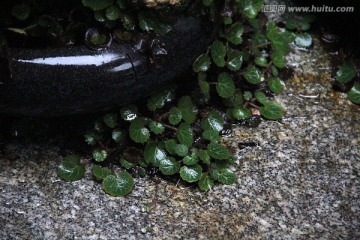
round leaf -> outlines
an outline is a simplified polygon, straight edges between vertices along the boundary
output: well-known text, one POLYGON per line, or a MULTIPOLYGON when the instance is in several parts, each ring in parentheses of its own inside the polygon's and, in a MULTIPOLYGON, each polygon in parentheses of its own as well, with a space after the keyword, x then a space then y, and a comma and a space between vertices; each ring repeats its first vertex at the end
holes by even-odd
POLYGON ((211 62, 211 61, 210 57, 206 54, 201 54, 195 61, 193 65, 193 70, 196 72, 204 72, 208 70, 210 66, 211 62))
POLYGON ((209 190, 214 186, 214 182, 213 179, 210 178, 207 174, 203 174, 200 179, 198 183, 199 188, 204 191, 208 191, 209 190))
POLYGON ((85 166, 80 163, 80 158, 76 155, 69 155, 63 160, 59 166, 58 165, 57 172, 58 176, 67 181, 74 181, 79 180, 84 177, 85 171, 85 166))
POLYGON ((282 106, 274 102, 269 102, 264 105, 264 106, 260 108, 260 112, 262 116, 268 119, 273 120, 277 120, 283 117, 285 113, 285 111, 282 106))
POLYGON ((30 14, 30 9, 29 5, 25 4, 17 4, 19 5, 15 5, 12 10, 12 15, 18 19, 20 20, 24 20, 28 18, 30 14))
POLYGON ((117 115, 115 114, 108 113, 110 114, 106 114, 103 118, 104 122, 108 127, 112 128, 116 127, 117 123, 117 115))
POLYGON ((202 168, 200 165, 196 164, 196 165, 189 166, 185 166, 181 167, 180 172, 180 176, 184 181, 189 182, 194 182, 198 181, 201 177, 202 173, 202 168))
POLYGON ((94 165, 94 167, 92 169, 92 173, 96 178, 101 180, 105 178, 109 175, 111 175, 111 171, 110 169, 106 167, 102 167, 98 165, 94 165))
POLYGON ((176 133, 177 138, 180 143, 186 145, 187 147, 191 147, 191 144, 192 146, 194 140, 193 139, 193 132, 191 128, 190 124, 186 123, 182 123, 179 127, 176 133))
POLYGON ((97 149, 93 151, 92 155, 93 159, 97 162, 101 162, 105 160, 106 159, 108 154, 107 154, 106 150, 103 150, 97 149))
POLYGON ((197 107, 194 105, 192 101, 190 96, 184 96, 179 100, 178 107, 180 110, 182 114, 182 119, 183 117, 184 121, 190 124, 194 123, 195 122, 198 111, 197 107))
POLYGON ((134 186, 134 181, 132 177, 129 173, 125 172, 120 172, 116 178, 114 175, 108 175, 103 181, 102 186, 105 192, 110 195, 115 197, 120 196, 124 196, 130 193, 132 190, 134 186))
POLYGON ((83 5, 90 8, 95 11, 104 9, 108 7, 112 4, 113 0, 100 0, 102 1, 96 0, 82 0, 83 5))
POLYGON ((213 130, 205 130, 202 134, 203 138, 212 142, 217 142, 221 141, 221 138, 218 132, 213 130))
POLYGON ((120 8, 115 5, 111 5, 113 6, 109 6, 106 10, 105 15, 106 16, 108 20, 114 21, 118 19, 121 15, 121 13, 120 8))
POLYGON ((356 84, 352 87, 348 93, 348 96, 351 101, 356 104, 360 104, 360 84, 358 83, 356 84))
POLYGON ((224 67, 225 65, 226 47, 223 42, 217 39, 217 40, 214 41, 210 48, 210 50, 211 56, 215 64, 219 67, 224 67))
POLYGON ((230 151, 223 146, 217 143, 210 143, 207 147, 209 156, 215 159, 224 160, 228 159, 231 156, 230 151))
POLYGON ((201 122, 201 127, 205 130, 213 130, 217 132, 221 132, 219 131, 223 130, 224 124, 224 120, 220 113, 214 110, 209 112, 208 116, 204 118, 201 122))
POLYGON ((277 94, 281 93, 284 89, 285 84, 284 83, 280 78, 276 77, 270 77, 268 80, 267 84, 270 90, 275 93, 277 94))
POLYGON ((168 116, 169 123, 173 125, 177 125, 182 119, 182 112, 179 108, 175 107, 172 107, 169 112, 169 118, 168 116))
POLYGON ((250 65, 246 70, 245 74, 244 72, 244 76, 246 80, 246 81, 252 84, 258 84, 264 81, 264 78, 262 72, 257 68, 254 65, 250 65))
POLYGON ((218 79, 216 86, 217 93, 222 97, 224 98, 228 98, 232 96, 235 92, 235 85, 233 80, 231 76, 227 73, 224 72, 219 74, 218 79))
POLYGON ((231 114, 234 119, 239 120, 243 120, 251 117, 252 115, 251 111, 248 109, 241 106, 236 106, 238 107, 234 107, 231 111, 231 114))
POLYGON ((147 164, 151 164, 150 163, 156 167, 158 167, 160 163, 163 159, 167 157, 165 150, 164 150, 158 146, 155 142, 149 142, 146 146, 144 150, 144 155, 145 161, 147 164))
POLYGON ((308 33, 300 33, 296 34, 295 40, 295 44, 299 47, 304 48, 310 47, 312 43, 312 36, 308 33))
POLYGON ((177 144, 174 146, 174 150, 175 152, 178 156, 183 157, 187 155, 188 151, 189 150, 187 146, 183 144, 177 144))
POLYGON ((244 31, 244 27, 241 22, 237 22, 231 26, 227 32, 225 36, 226 39, 230 42, 236 45, 238 45, 242 43, 243 39, 242 40, 242 35, 244 31))
POLYGON ((229 48, 227 52, 227 60, 226 64, 229 70, 233 71, 237 71, 241 68, 243 61, 243 56, 242 52, 239 51, 234 49, 229 48))
POLYGON ((228 168, 223 168, 219 169, 219 175, 217 181, 218 181, 223 184, 232 184, 236 182, 237 178, 236 174, 233 172, 228 168))
POLYGON ((351 81, 356 75, 356 71, 354 65, 348 62, 346 62, 346 63, 340 66, 339 69, 336 74, 336 80, 340 82, 341 83, 345 84, 351 81))
POLYGON ((175 160, 174 158, 170 157, 169 158, 165 158, 162 160, 161 160, 159 168, 162 173, 162 174, 167 175, 172 175, 179 171, 180 167, 180 163, 175 160))
POLYGON ((129 105, 120 109, 121 118, 126 121, 130 121, 134 120, 137 116, 137 110, 138 112, 137 106, 133 105, 129 105))
POLYGON ((140 143, 144 143, 148 141, 150 136, 150 132, 149 131, 145 126, 145 119, 143 118, 136 118, 136 119, 132 121, 129 127, 129 131, 130 137, 134 142, 140 143))
POLYGON ((157 134, 162 134, 164 132, 165 128, 163 125, 163 124, 153 121, 151 121, 149 125, 150 130, 154 133, 157 134))

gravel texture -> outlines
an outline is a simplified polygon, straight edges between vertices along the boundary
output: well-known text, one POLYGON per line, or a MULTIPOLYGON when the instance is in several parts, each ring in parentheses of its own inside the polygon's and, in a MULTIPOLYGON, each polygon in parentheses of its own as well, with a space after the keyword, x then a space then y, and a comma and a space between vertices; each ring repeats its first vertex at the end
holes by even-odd
POLYGON ((0 158, 0 239, 360 239, 360 114, 360 107, 350 103, 345 95, 331 91, 330 60, 316 40, 314 50, 310 52, 297 49, 288 57, 289 64, 295 67, 295 77, 286 82, 286 91, 276 98, 288 111, 283 121, 264 121, 256 128, 236 127, 230 136, 225 139, 224 143, 237 149, 238 162, 234 167, 239 177, 236 184, 227 186, 217 185, 211 192, 201 192, 191 187, 176 184, 156 178, 137 179, 135 189, 129 196, 116 198, 107 195, 101 190, 101 185, 93 180, 89 171, 83 180, 70 183, 59 180, 55 172, 57 166, 62 159, 59 146, 52 144, 6 143, 0 158), (247 143, 255 143, 253 147, 240 147, 247 143))

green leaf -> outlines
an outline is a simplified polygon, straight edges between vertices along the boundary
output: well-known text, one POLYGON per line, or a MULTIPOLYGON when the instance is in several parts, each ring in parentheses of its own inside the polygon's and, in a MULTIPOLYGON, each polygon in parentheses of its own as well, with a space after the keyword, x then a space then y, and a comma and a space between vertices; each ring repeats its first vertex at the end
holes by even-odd
POLYGON ((85 140, 85 142, 88 144, 93 146, 94 145, 98 142, 97 141, 101 139, 102 135, 98 132, 94 130, 89 130, 89 132, 88 130, 84 136, 85 140))
POLYGON ((140 28, 145 31, 149 31, 153 30, 155 33, 163 35, 164 34, 168 33, 172 28, 170 24, 165 23, 158 18, 155 12, 156 11, 148 10, 144 10, 140 12, 138 16, 140 28))
POLYGON ((221 137, 217 131, 211 130, 205 130, 202 134, 203 138, 212 142, 217 142, 221 141, 221 137))
POLYGON ((115 128, 117 124, 117 114, 116 114, 108 113, 110 114, 106 114, 103 118, 104 122, 107 126, 111 128, 115 128))
POLYGON ((190 124, 186 123, 181 123, 176 133, 177 138, 180 143, 186 145, 187 147, 191 147, 193 143, 194 139, 193 138, 193 132, 191 128, 190 124))
POLYGON ((206 6, 208 7, 212 4, 213 0, 202 0, 202 1, 205 7, 206 6))
POLYGON ((192 101, 190 96, 184 96, 179 100, 178 107, 182 114, 182 119, 183 117, 184 121, 190 124, 194 123, 195 122, 198 111, 197 107, 194 105, 192 101))
POLYGON ((124 9, 128 7, 128 0, 117 0, 117 5, 121 8, 119 9, 124 9))
POLYGON ((106 167, 102 167, 98 165, 94 165, 93 169, 92 167, 92 171, 93 177, 94 175, 97 179, 102 180, 108 176, 109 175, 111 175, 111 171, 110 169, 106 167))
POLYGON ((126 121, 130 121, 134 120, 137 116, 137 114, 138 110, 136 105, 131 104, 131 105, 126 106, 120 109, 121 118, 126 121))
POLYGON ((264 57, 256 57, 254 61, 256 65, 263 67, 267 67, 268 65, 267 59, 264 57))
POLYGON ((127 169, 128 169, 132 168, 136 166, 136 163, 131 162, 125 159, 126 158, 121 158, 119 162, 121 167, 127 169))
POLYGON ((281 68, 285 67, 286 63, 285 59, 285 55, 282 52, 278 51, 273 51, 271 54, 272 61, 275 66, 279 68, 281 68))
POLYGON ((193 64, 193 68, 194 72, 203 72, 208 71, 209 67, 210 69, 211 60, 207 53, 203 53, 205 54, 202 54, 197 58, 193 64))
POLYGON ((244 74, 246 81, 252 84, 258 84, 264 81, 264 77, 262 71, 261 71, 253 65, 249 65, 244 74))
POLYGON ((198 151, 198 155, 201 161, 206 164, 209 165, 210 165, 210 156, 209 156, 207 151, 202 149, 198 151))
POLYGON ((288 44, 295 40, 295 35, 283 29, 278 28, 274 22, 270 22, 268 25, 268 30, 267 35, 266 35, 269 40, 271 40, 271 44, 274 52, 275 51, 276 51, 278 56, 283 56, 289 53, 290 49, 288 44))
POLYGON ((217 143, 213 143, 208 144, 207 148, 209 156, 215 159, 222 160, 228 159, 231 156, 230 151, 223 146, 217 143))
POLYGON ((30 6, 27 4, 22 3, 22 4, 15 5, 12 10, 12 15, 17 18, 17 19, 22 21, 27 19, 29 17, 30 13, 30 6))
POLYGON ((231 114, 234 119, 238 120, 242 120, 250 118, 252 115, 251 111, 249 109, 245 108, 242 106, 237 106, 232 109, 231 110, 231 114))
POLYGON ((243 104, 243 92, 242 94, 241 90, 237 89, 237 91, 236 89, 234 95, 229 98, 225 99, 224 98, 224 103, 225 105, 230 107, 239 106, 243 104))
POLYGON ((106 151, 107 150, 95 149, 92 154, 93 159, 97 162, 101 162, 105 160, 106 159, 108 155, 106 151))
POLYGON ((268 119, 273 120, 277 120, 283 117, 285 113, 285 111, 283 107, 277 103, 275 102, 267 102, 264 106, 260 108, 260 112, 262 116, 268 119))
POLYGON ((130 137, 134 142, 139 143, 144 143, 148 141, 150 137, 150 133, 148 129, 145 127, 145 123, 146 123, 145 119, 141 117, 142 118, 137 118, 131 122, 130 126, 129 127, 129 131, 130 137))
POLYGON ((295 40, 295 44, 299 47, 304 48, 310 47, 312 44, 312 36, 308 33, 300 33, 296 34, 295 40))
POLYGON ((236 22, 229 28, 225 36, 226 39, 230 42, 236 45, 238 45, 242 43, 243 39, 242 40, 242 35, 244 31, 244 27, 242 23, 240 22, 236 22))
POLYGON ((224 98, 228 98, 232 96, 235 92, 235 86, 234 82, 232 78, 228 73, 224 72, 223 72, 219 74, 218 79, 216 86, 217 93, 222 97, 224 98))
POLYGON ((202 175, 198 182, 198 185, 201 190, 206 191, 211 190, 214 185, 214 183, 213 179, 210 178, 209 175, 205 174, 202 174, 202 175))
POLYGON ((58 167, 57 170, 57 175, 61 178, 67 181, 74 181, 79 180, 84 177, 85 171, 85 166, 80 163, 80 158, 76 155, 70 155, 66 157, 65 158, 58 167))
POLYGON ((175 146, 177 145, 176 140, 172 139, 168 139, 170 140, 166 140, 165 143, 165 147, 168 152, 172 155, 173 155, 177 154, 175 152, 175 146))
POLYGON ((268 103, 268 100, 264 92, 260 91, 261 90, 256 90, 255 92, 255 96, 258 102, 259 102, 264 105, 268 103))
POLYGON ((183 144, 177 144, 174 146, 174 150, 177 155, 181 157, 183 157, 187 155, 189 150, 187 146, 183 144))
POLYGON ((194 165, 198 162, 199 158, 198 159, 197 151, 192 150, 194 151, 192 153, 189 157, 189 155, 184 157, 183 160, 183 164, 186 165, 191 166, 189 165, 194 165))
POLYGON ((105 192, 110 195, 115 197, 120 196, 124 196, 130 193, 133 189, 134 185, 134 181, 132 177, 129 173, 125 172, 121 172, 116 176, 112 175, 108 175, 103 181, 102 186, 105 192))
POLYGON ((112 139, 117 143, 119 143, 125 139, 125 132, 121 129, 117 128, 113 130, 112 133, 112 139))
POLYGON ((239 1, 239 5, 242 12, 246 17, 251 18, 255 18, 257 15, 261 10, 263 6, 264 1, 262 0, 237 0, 238 3, 239 1))
POLYGON ((172 107, 169 112, 169 118, 168 116, 169 123, 173 125, 177 125, 182 119, 182 112, 179 108, 175 107, 172 107))
POLYGON ((201 122, 201 127, 205 130, 213 130, 217 132, 220 132, 222 129, 223 131, 224 124, 224 120, 220 113, 216 111, 213 110, 209 112, 209 113, 201 122))
POLYGON ((167 158, 167 155, 165 150, 161 148, 154 142, 150 142, 145 146, 144 153, 144 157, 145 161, 147 164, 151 164, 156 167, 158 167, 161 161, 165 158, 167 158))
POLYGON ((105 15, 106 16, 108 20, 114 21, 118 19, 121 15, 121 11, 119 7, 115 5, 111 5, 113 6, 109 6, 106 10, 105 15))
POLYGON ((196 164, 196 165, 189 166, 185 166, 181 167, 180 172, 180 176, 184 181, 189 182, 194 182, 198 181, 201 177, 202 173, 202 168, 200 165, 196 164))
POLYGON ((167 103, 169 103, 173 101, 175 97, 174 89, 168 89, 159 92, 151 96, 147 101, 147 106, 150 111, 154 111, 161 108, 167 103))
POLYGON ((112 5, 113 1, 113 0, 82 0, 83 5, 86 7, 88 7, 95 11, 104 9, 112 5))
POLYGON ((254 46, 267 46, 265 45, 269 42, 268 41, 265 35, 261 33, 256 33, 252 35, 251 39, 254 46))
POLYGON ((178 172, 180 168, 180 163, 175 160, 174 158, 170 157, 169 157, 161 160, 159 168, 162 173, 162 174, 167 175, 172 175, 178 172))
POLYGON ((251 92, 249 91, 244 91, 243 97, 245 101, 249 101, 249 100, 253 98, 251 97, 253 97, 251 92))
POLYGON ((228 168, 222 168, 220 169, 219 170, 219 175, 217 181, 218 181, 223 184, 232 184, 236 182, 237 178, 236 174, 228 168))
POLYGON ((243 61, 243 56, 242 52, 239 51, 231 48, 229 48, 227 52, 227 60, 226 64, 229 70, 233 71, 237 71, 241 68, 243 61))
POLYGON ((339 67, 339 69, 336 74, 336 80, 341 83, 344 84, 345 84, 349 82, 356 76, 356 72, 355 68, 353 64, 349 62, 347 62, 345 63, 339 67))
POLYGON ((360 83, 358 83, 354 85, 347 94, 348 94, 348 97, 352 102, 356 104, 360 104, 360 83))
POLYGON ((151 121, 149 125, 150 130, 156 134, 162 134, 164 132, 165 128, 163 125, 163 124, 153 121, 151 121))
POLYGON ((214 41, 210 48, 210 50, 211 56, 215 64, 219 67, 224 67, 225 65, 226 47, 223 42, 217 39, 217 40, 214 41))
POLYGON ((281 93, 284 89, 285 84, 284 83, 280 78, 276 77, 270 77, 268 80, 267 84, 270 90, 275 93, 277 94, 281 93))

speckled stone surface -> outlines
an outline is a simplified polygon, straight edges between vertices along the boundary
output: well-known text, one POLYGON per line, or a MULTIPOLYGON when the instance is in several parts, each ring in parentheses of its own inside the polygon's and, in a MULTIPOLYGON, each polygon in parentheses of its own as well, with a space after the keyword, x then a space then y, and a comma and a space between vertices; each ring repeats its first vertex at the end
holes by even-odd
POLYGON ((257 128, 236 127, 231 136, 227 137, 224 143, 237 149, 238 162, 234 167, 239 177, 236 184, 228 186, 217 185, 211 192, 201 192, 193 188, 153 179, 137 179, 135 190, 127 197, 114 198, 107 195, 101 190, 101 185, 93 180, 89 172, 83 180, 71 183, 60 181, 54 172, 62 158, 59 153, 59 147, 53 144, 7 144, 0 160, 0 239, 360 239, 360 107, 350 103, 344 94, 335 93, 331 89, 330 69, 328 56, 324 54, 316 41, 315 50, 311 52, 296 50, 288 57, 289 64, 295 66, 295 77, 286 83, 286 91, 276 98, 287 110, 286 116, 281 122, 265 121, 257 128), (257 147, 238 148, 239 143, 257 142, 257 147))

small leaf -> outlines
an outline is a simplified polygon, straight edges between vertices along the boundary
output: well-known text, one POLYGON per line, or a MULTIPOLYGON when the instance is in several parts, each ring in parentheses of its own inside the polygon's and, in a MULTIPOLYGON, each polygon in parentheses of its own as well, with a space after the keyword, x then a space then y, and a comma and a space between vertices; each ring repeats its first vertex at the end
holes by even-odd
POLYGON ((113 5, 109 6, 106 10, 105 15, 106 16, 108 20, 114 21, 118 19, 119 19, 120 15, 121 17, 121 12, 120 8, 115 5, 113 5))
POLYGON ((234 95, 229 98, 225 99, 224 100, 224 104, 227 106, 233 107, 235 106, 239 106, 243 104, 243 92, 242 94, 241 90, 237 89, 237 91, 236 89, 234 95))
POLYGON ((295 44, 299 47, 304 48, 310 47, 312 44, 312 36, 308 33, 300 33, 296 34, 295 40, 295 44))
POLYGON ((209 165, 210 165, 210 157, 207 152, 207 151, 202 149, 198 151, 198 155, 201 161, 206 164, 209 165))
POLYGON ((206 191, 211 190, 211 189, 214 185, 214 183, 213 179, 212 179, 208 176, 210 175, 204 174, 203 173, 198 183, 199 188, 204 191, 206 191))
POLYGON ((281 93, 284 89, 285 84, 284 83, 280 78, 276 77, 270 77, 268 80, 267 84, 270 90, 276 94, 277 94, 281 93))
POLYGON ((242 1, 238 1, 240 6, 241 11, 245 14, 245 16, 251 19, 256 17, 258 13, 262 9, 264 1, 262 0, 240 0, 242 1))
POLYGON ((264 81, 263 73, 257 68, 253 65, 251 65, 246 69, 246 73, 245 71, 244 76, 246 80, 247 81, 252 84, 258 84, 264 81))
POLYGON ((224 67, 225 65, 226 47, 223 42, 217 39, 217 40, 214 41, 210 48, 210 50, 211 56, 215 64, 219 67, 224 67))
POLYGON ((117 116, 116 114, 108 113, 110 114, 106 114, 103 118, 104 122, 108 127, 112 128, 116 127, 117 123, 117 116))
POLYGON ((200 165, 196 164, 196 165, 189 166, 185 166, 181 167, 180 172, 180 176, 184 181, 189 182, 194 182, 198 181, 201 177, 202 173, 202 168, 200 165))
POLYGON ((147 11, 143 10, 142 12, 141 10, 138 16, 139 20, 139 25, 142 30, 147 31, 153 30, 155 33, 160 34, 165 34, 169 32, 172 28, 170 24, 165 23, 159 19, 154 11, 150 10, 147 11))
POLYGON ((151 121, 149 125, 150 130, 156 134, 162 134, 164 132, 165 128, 163 125, 163 124, 153 121, 151 121))
POLYGON ((355 68, 353 64, 349 62, 347 62, 345 63, 339 67, 339 69, 336 74, 336 80, 341 83, 345 84, 349 82, 356 76, 356 72, 355 68))
POLYGON ((202 136, 203 138, 212 142, 217 142, 221 141, 221 137, 217 131, 211 130, 205 130, 202 134, 202 136))
POLYGON ((150 111, 154 111, 161 108, 167 103, 169 103, 173 101, 175 97, 174 90, 175 89, 168 89, 159 92, 153 95, 149 98, 147 102, 147 106, 150 111))
POLYGON ((127 169, 128 169, 132 168, 136 166, 136 163, 131 162, 125 159, 126 158, 121 158, 119 162, 121 167, 127 169))
POLYGON ((15 17, 19 20, 25 20, 29 17, 30 13, 30 6, 27 4, 22 3, 14 6, 11 13, 15 17))
POLYGON ((227 52, 227 60, 226 64, 229 70, 233 71, 237 71, 241 68, 243 61, 243 56, 242 52, 239 51, 231 48, 229 48, 227 52))
POLYGON ((228 98, 232 96, 235 92, 235 86, 234 82, 232 78, 228 73, 224 72, 223 72, 219 74, 218 79, 216 86, 217 93, 222 97, 224 98, 228 98))
POLYGON ((198 162, 199 158, 198 159, 197 151, 194 151, 194 148, 193 151, 191 155, 189 157, 189 155, 184 157, 183 160, 183 164, 186 165, 191 166, 189 165, 194 165, 198 162))
POLYGON ((172 107, 169 112, 169 118, 168 116, 169 123, 173 125, 177 125, 182 119, 182 112, 179 108, 175 107, 172 107))
POLYGON ((187 147, 191 147, 191 144, 192 146, 194 140, 193 137, 193 133, 190 124, 186 123, 181 123, 176 133, 177 138, 180 143, 186 145, 187 147))
POLYGON ((212 4, 213 0, 202 0, 202 1, 205 7, 206 6, 208 7, 212 4))
POLYGON ((256 90, 255 92, 255 96, 258 102, 259 102, 264 105, 267 104, 268 100, 264 92, 260 91, 261 90, 256 90))
POLYGON ((282 106, 281 106, 275 102, 268 102, 267 104, 260 108, 260 112, 262 116, 268 119, 273 120, 277 120, 283 117, 285 113, 285 111, 282 106))
POLYGON ((147 164, 151 164, 156 167, 158 167, 160 163, 163 159, 167 157, 167 155, 164 149, 160 148, 155 142, 150 142, 145 146, 144 153, 144 157, 145 161, 147 164))
POLYGON ((221 132, 219 131, 223 130, 224 124, 224 120, 220 113, 214 110, 209 112, 208 116, 204 118, 201 122, 201 127, 205 130, 213 130, 217 132, 221 132))
POLYGON ((245 108, 242 106, 238 106, 236 107, 235 107, 231 110, 231 114, 234 119, 239 120, 243 120, 251 117, 252 115, 251 111, 249 109, 245 108))
POLYGON ((195 61, 193 65, 193 68, 194 72, 204 72, 208 70, 210 66, 211 62, 211 60, 207 53, 206 55, 205 53, 203 54, 201 54, 195 61))
POLYGON ((187 155, 188 154, 188 150, 189 150, 187 146, 183 144, 177 144, 174 146, 174 150, 177 155, 181 157, 183 157, 187 155))
POLYGON ((100 140, 102 136, 99 132, 93 130, 89 130, 89 132, 88 130, 84 136, 85 140, 85 141, 87 144, 92 145, 92 146, 96 144, 98 140, 100 140))
POLYGON ((85 166, 80 163, 80 158, 76 155, 69 155, 63 160, 57 169, 57 175, 61 178, 67 181, 74 181, 79 180, 84 177, 85 171, 85 166))
POLYGON ((93 151, 92 155, 93 159, 97 162, 101 162, 105 160, 106 159, 108 155, 106 151, 107 150, 103 150, 97 149, 93 151))
POLYGON ((134 185, 134 181, 132 177, 129 173, 125 172, 120 172, 116 178, 114 175, 108 175, 103 181, 102 186, 105 192, 110 195, 115 197, 120 196, 124 196, 130 193, 133 189, 134 185))
POLYGON ((360 83, 358 83, 354 85, 347 94, 348 94, 349 99, 354 103, 356 104, 360 104, 360 83))
POLYGON ((217 181, 218 181, 223 184, 228 184, 226 185, 232 184, 236 182, 237 178, 236 174, 228 168, 222 168, 220 169, 219 170, 219 175, 217 181))
POLYGON ((228 159, 231 155, 228 149, 227 149, 223 146, 217 143, 209 143, 207 147, 209 156, 215 159, 223 160, 228 159))
POLYGON ((136 119, 132 121, 129 127, 129 131, 130 137, 134 142, 139 143, 144 143, 148 141, 150 137, 150 133, 148 129, 145 126, 145 122, 146 122, 144 118, 136 118, 136 119))
POLYGON ((273 51, 271 54, 272 61, 275 66, 279 68, 281 68, 285 67, 286 63, 285 59, 285 55, 282 52, 278 51, 273 51))
POLYGON ((159 168, 162 173, 162 174, 167 175, 172 175, 178 172, 180 168, 180 163, 175 160, 174 158, 170 157, 169 157, 161 160, 159 168))
POLYGON ((170 140, 166 140, 165 143, 165 147, 168 152, 172 155, 173 155, 177 154, 175 152, 175 146, 177 145, 176 140, 172 139, 168 139, 170 140))
POLYGON ((104 9, 108 7, 112 4, 113 0, 100 0, 102 1, 96 0, 82 0, 83 5, 86 7, 88 7, 95 11, 104 9))
POLYGON ((190 96, 184 96, 179 100, 178 107, 182 113, 182 117, 184 120, 186 122, 190 124, 194 123, 195 122, 198 111, 197 107, 194 105, 192 101, 190 96))
POLYGON ((121 118, 126 121, 130 121, 134 120, 137 116, 137 114, 138 110, 136 105, 130 104, 132 105, 129 105, 120 109, 121 118))
POLYGON ((238 45, 242 43, 243 39, 242 40, 242 35, 244 31, 244 27, 241 22, 236 22, 230 27, 225 36, 226 39, 230 42, 236 45, 238 45))
POLYGON ((112 139, 117 143, 118 143, 124 140, 125 138, 125 132, 121 129, 117 128, 113 130, 112 133, 112 139))
POLYGON ((92 169, 92 173, 97 179, 102 180, 108 176, 109 175, 111 175, 111 171, 110 169, 106 167, 102 167, 98 165, 94 165, 94 167, 92 169))
POLYGON ((263 67, 267 67, 268 65, 267 59, 264 57, 256 57, 254 61, 256 65, 263 67))
POLYGON ((244 91, 243 97, 245 101, 249 101, 249 100, 253 98, 251 97, 253 97, 251 92, 249 91, 244 91))

